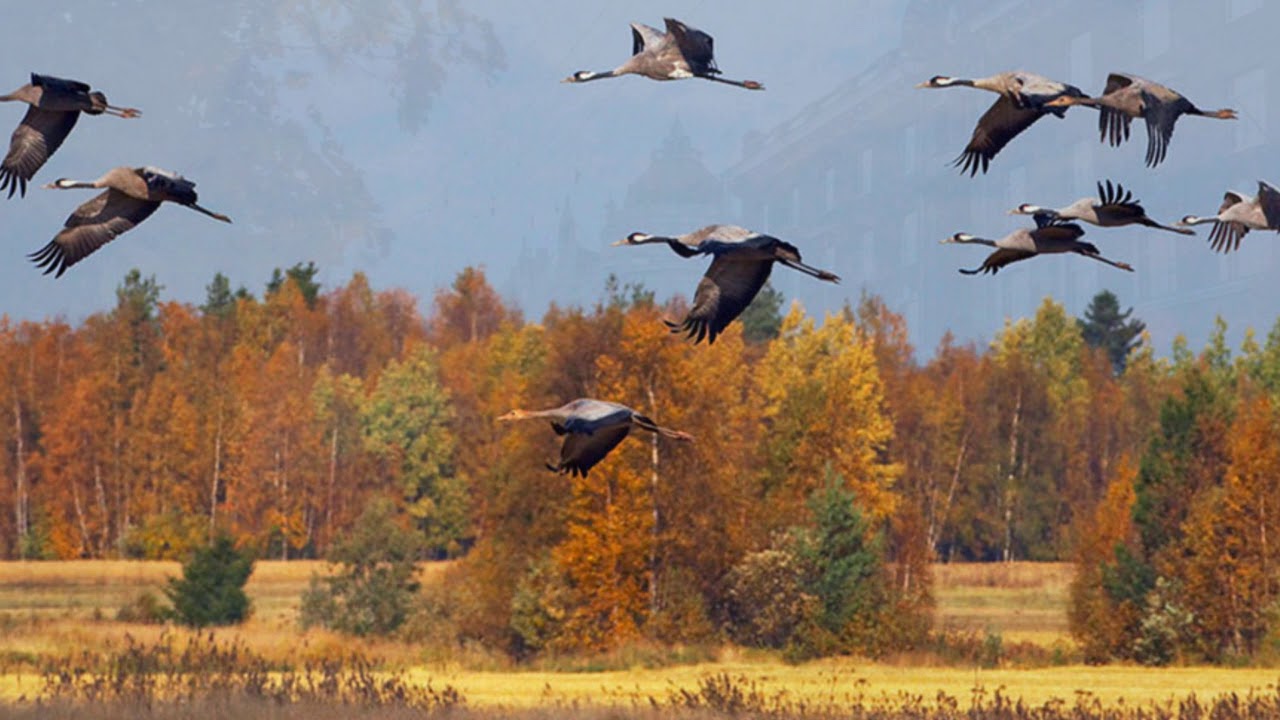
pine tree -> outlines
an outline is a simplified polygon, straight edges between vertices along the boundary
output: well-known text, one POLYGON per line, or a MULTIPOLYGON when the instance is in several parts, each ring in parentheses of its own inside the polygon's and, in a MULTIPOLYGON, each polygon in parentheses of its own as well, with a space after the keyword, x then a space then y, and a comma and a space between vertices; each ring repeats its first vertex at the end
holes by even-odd
POLYGON ((1102 290, 1094 296, 1085 312, 1084 318, 1078 320, 1084 340, 1091 346, 1104 349, 1108 354, 1116 375, 1123 373, 1129 353, 1142 344, 1141 334, 1145 329, 1145 323, 1135 318, 1131 319, 1133 307, 1121 313, 1117 296, 1108 290, 1102 290))
POLYGON ((767 281, 742 314, 743 336, 748 343, 764 343, 778 337, 782 322, 781 308, 784 300, 784 295, 767 281))

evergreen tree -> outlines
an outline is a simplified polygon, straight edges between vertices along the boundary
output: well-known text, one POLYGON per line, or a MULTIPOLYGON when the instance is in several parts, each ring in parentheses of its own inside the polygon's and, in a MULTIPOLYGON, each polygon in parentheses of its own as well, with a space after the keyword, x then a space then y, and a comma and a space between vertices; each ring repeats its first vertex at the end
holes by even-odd
POLYGON ((227 317, 234 309, 236 298, 231 289, 230 282, 228 278, 220 272, 217 272, 211 282, 206 287, 206 302, 200 308, 205 315, 221 317, 227 317))
POLYGON ((382 498, 370 504, 347 535, 335 542, 327 555, 328 562, 339 567, 331 576, 323 578, 313 576, 310 587, 303 597, 301 615, 303 626, 320 625, 355 635, 386 635, 394 631, 407 619, 413 599, 419 588, 415 575, 416 563, 424 548, 423 538, 417 533, 399 526, 395 520, 396 509, 392 501, 382 498))
POLYGON ((278 267, 274 269, 271 278, 266 285, 266 292, 268 296, 276 293, 282 288, 286 280, 292 280, 295 284, 305 300, 308 309, 314 309, 321 285, 314 279, 319 271, 318 267, 310 261, 304 264, 300 262, 282 272, 278 267))
POLYGON ((750 343, 764 343, 777 337, 782 323, 781 307, 784 301, 784 295, 774 287, 767 281, 750 304, 741 315, 743 326, 743 338, 750 343))
POLYGON ((192 557, 183 567, 183 579, 170 579, 165 592, 173 604, 173 615, 179 622, 194 627, 235 624, 247 619, 250 611, 250 601, 243 589, 253 570, 253 560, 248 551, 237 550, 232 539, 226 535, 220 535, 209 546, 196 550, 192 557))
POLYGON ((1094 296, 1084 314, 1084 318, 1078 320, 1084 340, 1092 347, 1101 348, 1107 352, 1117 375, 1123 373, 1129 353, 1143 343, 1140 337, 1145 328, 1145 323, 1135 318, 1131 319, 1133 307, 1121 313, 1117 296, 1108 290, 1102 290, 1094 296))

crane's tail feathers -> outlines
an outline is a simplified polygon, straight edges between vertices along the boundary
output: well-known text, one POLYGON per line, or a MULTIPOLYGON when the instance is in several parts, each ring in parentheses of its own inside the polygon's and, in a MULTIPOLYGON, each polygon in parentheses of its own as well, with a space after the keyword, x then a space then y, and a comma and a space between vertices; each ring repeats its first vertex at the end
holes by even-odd
POLYGON ((685 442, 691 442, 695 439, 687 433, 657 425, 654 421, 645 416, 636 413, 633 417, 633 422, 639 427, 645 430, 656 433, 660 436, 685 442))
POLYGON ((797 260, 784 259, 779 262, 789 267, 824 281, 839 283, 840 277, 830 272, 809 266, 797 260))
POLYGON ((228 216, 211 211, 195 203, 192 203, 188 206, 197 211, 213 218, 230 224, 232 221, 228 216))

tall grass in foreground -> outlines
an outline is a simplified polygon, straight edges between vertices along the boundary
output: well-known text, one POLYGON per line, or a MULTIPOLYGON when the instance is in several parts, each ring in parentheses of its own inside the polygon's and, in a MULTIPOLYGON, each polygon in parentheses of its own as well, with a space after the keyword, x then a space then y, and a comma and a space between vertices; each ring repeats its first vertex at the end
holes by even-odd
POLYGON ((966 700, 943 692, 929 695, 871 693, 859 687, 820 698, 799 698, 785 691, 768 691, 749 678, 722 672, 703 677, 690 687, 673 686, 663 695, 623 700, 605 693, 592 703, 554 703, 523 709, 470 707, 455 688, 413 684, 399 674, 375 670, 374 661, 355 653, 333 660, 298 666, 269 661, 237 641, 220 643, 212 634, 187 637, 181 642, 170 636, 148 645, 131 640, 112 652, 87 652, 41 668, 42 685, 36 697, 0 707, 1 716, 21 718, 240 718, 297 718, 301 719, 443 717, 484 720, 507 718, 657 719, 766 718, 805 720, 1095 720, 1269 720, 1280 717, 1280 684, 1256 693, 1223 695, 1203 700, 1194 695, 1145 705, 1106 704, 1085 692, 1072 701, 1056 700, 1033 706, 1001 693, 975 689, 966 700))

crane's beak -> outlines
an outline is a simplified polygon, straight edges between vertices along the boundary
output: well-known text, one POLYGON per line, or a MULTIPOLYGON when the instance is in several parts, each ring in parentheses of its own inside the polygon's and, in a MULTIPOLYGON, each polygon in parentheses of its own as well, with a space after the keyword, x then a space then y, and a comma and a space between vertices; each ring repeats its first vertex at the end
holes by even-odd
POLYGON ((918 83, 913 87, 919 89, 932 87, 928 81, 918 83))
POLYGON ((505 414, 496 418, 496 421, 512 421, 520 419, 523 417, 523 413, 519 410, 513 410, 505 414))
POLYGON ((627 238, 622 239, 614 242, 610 244, 611 247, 615 247, 622 246, 630 244, 627 238))

